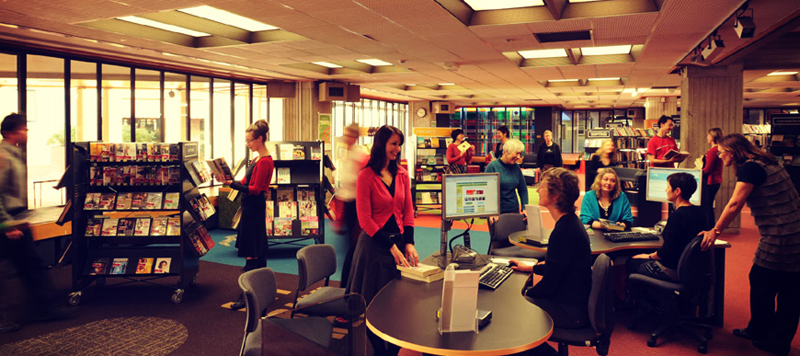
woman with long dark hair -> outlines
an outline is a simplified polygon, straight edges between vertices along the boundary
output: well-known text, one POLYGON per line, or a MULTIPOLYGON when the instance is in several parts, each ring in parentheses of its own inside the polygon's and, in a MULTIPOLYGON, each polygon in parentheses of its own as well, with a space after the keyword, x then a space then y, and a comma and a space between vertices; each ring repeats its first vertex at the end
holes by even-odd
MULTIPOLYGON (((274 162, 265 144, 269 130, 269 124, 264 120, 258 120, 247 128, 245 135, 246 146, 252 152, 258 153, 257 157, 253 158, 247 165, 245 177, 239 182, 228 180, 222 182, 231 188, 242 192, 241 214, 236 243, 239 257, 245 257, 246 261, 243 272, 267 266, 266 257, 268 246, 265 218, 266 198, 274 168, 274 162)), ((245 307, 244 294, 240 294, 238 299, 229 308, 236 311, 245 307)))
MULTIPOLYGON (((414 214, 408 171, 399 165, 401 149, 404 139, 403 132, 392 126, 384 125, 376 131, 370 157, 365 168, 359 174, 356 185, 356 205, 362 230, 353 259, 347 288, 347 292, 353 292, 361 294, 368 305, 383 287, 399 275, 396 265, 408 266, 416 266, 420 258, 414 246, 414 214)), ((368 331, 368 336, 376 355, 397 354, 400 348, 391 344, 387 346, 379 337, 368 331)))
POLYGON ((719 139, 719 157, 725 166, 732 167, 737 178, 732 196, 712 229, 698 234, 704 236, 702 244, 704 249, 711 247, 718 236, 741 211, 746 201, 750 208, 760 235, 761 235, 749 275, 750 289, 750 321, 746 328, 733 330, 734 335, 751 340, 755 347, 778 355, 788 355, 800 318, 800 197, 787 172, 774 156, 757 147, 741 134, 731 134, 719 139))

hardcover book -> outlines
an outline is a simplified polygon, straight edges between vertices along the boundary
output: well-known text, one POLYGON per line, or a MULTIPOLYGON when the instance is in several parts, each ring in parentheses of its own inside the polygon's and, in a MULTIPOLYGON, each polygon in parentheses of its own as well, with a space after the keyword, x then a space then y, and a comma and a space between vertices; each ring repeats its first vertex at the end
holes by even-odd
POLYGON ((171 262, 171 258, 167 257, 162 257, 164 258, 157 258, 155 262, 155 269, 153 273, 169 273, 170 269, 171 262))
POLYGON ((139 258, 135 274, 148 274, 152 272, 153 268, 153 266, 154 258, 139 258))
POLYGON ((110 274, 115 275, 126 274, 127 270, 128 260, 128 258, 114 258, 112 262, 110 273, 110 274))

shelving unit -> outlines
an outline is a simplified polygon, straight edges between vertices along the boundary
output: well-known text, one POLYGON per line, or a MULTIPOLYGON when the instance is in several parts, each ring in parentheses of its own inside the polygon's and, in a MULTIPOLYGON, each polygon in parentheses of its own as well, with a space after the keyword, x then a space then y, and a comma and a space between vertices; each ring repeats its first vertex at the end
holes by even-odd
MULTIPOLYGON (((79 304, 85 287, 93 282, 99 286, 105 286, 107 277, 128 280, 117 285, 139 282, 167 286, 153 282, 168 277, 179 277, 171 301, 179 304, 187 287, 196 283, 200 258, 192 253, 195 249, 188 236, 206 230, 197 224, 188 229, 192 219, 187 212, 188 205, 186 195, 197 188, 190 182, 185 163, 197 159, 198 146, 194 141, 172 144, 154 144, 158 152, 158 145, 169 147, 169 153, 161 156, 149 157, 136 154, 113 158, 100 158, 92 148, 113 144, 81 142, 73 144, 73 174, 75 186, 73 200, 73 268, 72 272, 73 290, 68 301, 74 305, 79 304), (113 223, 115 219, 134 219, 147 221, 146 225, 125 225, 125 229, 113 223), (150 259, 147 268, 139 265, 140 259, 150 259), (164 199, 169 193, 169 206, 164 210, 164 199), (127 201, 126 196, 132 198, 129 206, 118 203, 127 201), (167 265, 163 272, 159 266, 162 260, 167 265), (155 224, 163 221, 163 217, 167 217, 167 225, 155 224), (98 180, 98 171, 102 171, 104 180, 98 180), (144 192, 149 199, 143 202, 137 198, 145 197, 144 192), (98 194, 109 198, 95 199, 98 194), (126 266, 122 266, 121 259, 126 259, 126 266), (135 233, 131 233, 131 228, 136 228, 135 233), (121 173, 117 179, 116 171, 121 173)), ((133 151, 153 151, 152 144, 136 143, 133 151)), ((207 251, 214 245, 202 247, 207 251)))
POLYGON ((800 115, 792 114, 777 114, 772 116, 769 150, 778 160, 782 162, 793 183, 796 189, 800 189, 800 115))
POLYGON ((277 142, 273 141, 265 143, 273 154, 275 170, 273 174, 273 181, 270 186, 270 196, 267 202, 267 234, 270 246, 292 244, 311 239, 316 243, 321 244, 325 242, 324 216, 325 202, 325 188, 323 182, 323 167, 324 141, 293 141, 277 142), (285 175, 280 172, 288 170, 288 181, 282 179, 285 175), (287 211, 294 210, 291 219, 287 211), (282 211, 281 202, 286 203, 282 211))
POLYGON ((456 128, 414 128, 413 132, 416 138, 415 163, 415 197, 414 201, 417 208, 421 207, 428 207, 441 204, 441 188, 442 175, 448 165, 446 161, 446 153, 448 145, 452 142, 451 132, 456 128))
POLYGON ((759 147, 767 147, 770 143, 771 125, 765 125, 743 124, 742 131, 746 138, 752 142, 759 147))
POLYGON ((592 155, 605 139, 613 139, 617 148, 617 161, 620 162, 620 166, 626 168, 633 168, 646 169, 647 165, 646 156, 647 142, 655 133, 653 129, 648 129, 634 128, 628 126, 606 129, 594 129, 587 131, 584 146, 584 160, 590 160, 592 155))
POLYGON ((455 114, 451 115, 451 127, 463 129, 470 142, 476 146, 475 156, 487 156, 496 146, 498 142, 494 137, 496 131, 499 126, 506 125, 509 129, 511 138, 519 139, 525 146, 525 152, 535 153, 534 108, 528 107, 505 107, 483 108, 468 107, 458 109, 455 114))

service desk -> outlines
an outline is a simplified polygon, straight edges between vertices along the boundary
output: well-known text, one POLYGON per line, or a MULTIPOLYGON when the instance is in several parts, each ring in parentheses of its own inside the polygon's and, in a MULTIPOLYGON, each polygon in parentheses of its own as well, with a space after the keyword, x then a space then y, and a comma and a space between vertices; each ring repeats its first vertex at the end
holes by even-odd
POLYGON ((436 313, 441 305, 443 281, 428 283, 405 279, 398 279, 391 282, 376 295, 367 309, 366 318, 369 329, 384 340, 405 348, 434 355, 507 355, 531 349, 546 341, 552 333, 552 320, 549 315, 537 306, 529 302, 521 295, 520 291, 528 275, 517 272, 512 275, 495 291, 480 289, 478 299, 478 309, 492 311, 492 321, 478 333, 470 332, 463 332, 439 334, 436 313))

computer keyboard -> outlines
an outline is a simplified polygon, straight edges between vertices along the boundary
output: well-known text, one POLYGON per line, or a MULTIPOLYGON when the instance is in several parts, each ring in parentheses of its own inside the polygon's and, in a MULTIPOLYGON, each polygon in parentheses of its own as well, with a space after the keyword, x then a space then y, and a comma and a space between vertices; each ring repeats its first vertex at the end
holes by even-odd
POLYGON ((482 287, 494 290, 498 288, 513 272, 511 268, 490 263, 483 267, 480 271, 479 287, 482 287))
POLYGON ((650 241, 659 239, 658 235, 653 233, 637 232, 614 232, 612 233, 604 233, 604 237, 608 240, 612 242, 618 243, 625 242, 629 242, 650 241))

